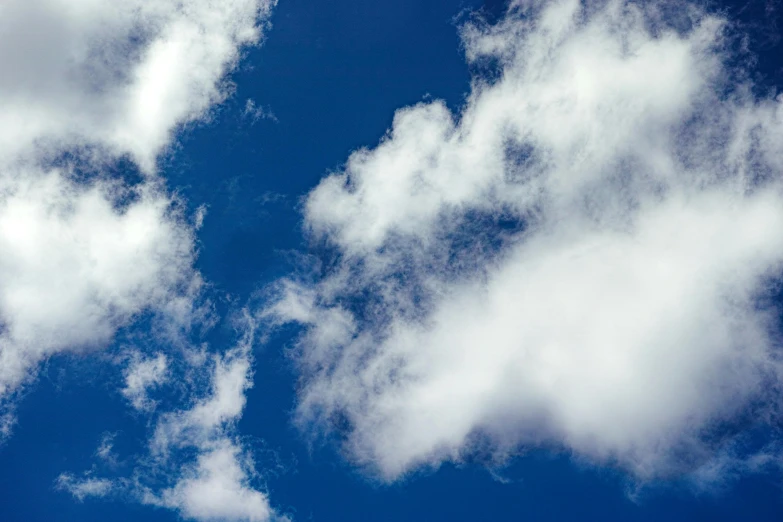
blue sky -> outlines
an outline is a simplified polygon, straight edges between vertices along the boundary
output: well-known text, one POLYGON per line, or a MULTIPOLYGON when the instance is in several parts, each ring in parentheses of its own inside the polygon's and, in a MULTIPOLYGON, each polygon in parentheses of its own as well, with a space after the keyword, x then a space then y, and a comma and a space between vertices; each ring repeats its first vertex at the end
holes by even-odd
POLYGON ((779 412, 781 383, 779 283, 783 258, 783 108, 777 94, 783 81, 777 3, 717 4, 666 2, 623 3, 435 1, 390 2, 229 0, 223 3, 133 0, 123 9, 100 0, 12 2, 0 16, 0 188, 0 409, 0 521, 183 520, 443 521, 475 520, 778 520, 782 511, 779 412))

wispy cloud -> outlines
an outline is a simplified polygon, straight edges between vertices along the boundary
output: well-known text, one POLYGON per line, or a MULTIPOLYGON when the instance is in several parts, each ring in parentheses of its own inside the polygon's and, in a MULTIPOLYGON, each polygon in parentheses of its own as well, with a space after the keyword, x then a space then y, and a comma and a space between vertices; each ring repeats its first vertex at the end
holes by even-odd
POLYGON ((246 390, 252 386, 251 355, 255 326, 250 320, 242 325, 245 330, 242 338, 236 347, 212 360, 211 388, 209 393, 187 410, 171 412, 160 416, 150 445, 151 455, 155 466, 162 469, 171 467, 177 471, 172 476, 174 484, 157 492, 146 489, 143 502, 178 509, 185 517, 200 520, 226 520, 247 521, 288 520, 276 515, 270 506, 266 494, 251 486, 251 479, 257 478, 251 456, 233 433, 235 424, 240 418, 246 402, 246 390), (196 449, 196 461, 183 467, 179 455, 183 450, 196 449))
POLYGON ((83 501, 87 498, 94 497, 104 497, 110 494, 114 485, 109 479, 100 479, 87 476, 82 478, 77 478, 69 474, 61 474, 58 479, 56 485, 58 489, 64 490, 70 493, 79 501, 83 501))
POLYGON ((247 99, 243 113, 243 116, 249 119, 253 124, 263 119, 267 119, 277 123, 278 119, 277 118, 270 108, 256 105, 256 102, 252 99, 247 99))
POLYGON ((99 478, 101 468, 106 468, 106 453, 110 456, 109 464, 114 464, 113 439, 103 438, 96 454, 101 460, 80 479, 71 474, 63 474, 56 484, 82 501, 86 498, 113 494, 145 504, 177 510, 185 519, 204 521, 286 522, 290 519, 272 508, 262 485, 262 474, 256 470, 252 453, 237 434, 236 427, 245 407, 247 390, 252 386, 252 349, 255 337, 255 322, 246 314, 237 319, 239 339, 236 345, 224 352, 205 354, 201 361, 180 367, 177 377, 185 388, 178 390, 189 398, 190 404, 184 408, 158 412, 146 407, 140 410, 151 415, 152 427, 147 454, 131 456, 125 466, 130 472, 119 476, 113 465, 109 466, 104 476, 99 478))
POLYGON ((164 383, 167 378, 168 359, 165 354, 159 353, 154 357, 145 358, 136 352, 124 372, 125 386, 121 392, 131 403, 136 410, 148 410, 155 407, 155 402, 148 397, 148 390, 164 383))

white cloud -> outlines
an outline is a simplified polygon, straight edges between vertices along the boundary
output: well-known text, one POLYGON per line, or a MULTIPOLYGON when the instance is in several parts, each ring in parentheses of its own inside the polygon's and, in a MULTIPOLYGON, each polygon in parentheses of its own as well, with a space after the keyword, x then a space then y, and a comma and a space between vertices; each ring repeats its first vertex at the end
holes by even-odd
POLYGON ((172 132, 177 125, 199 118, 228 92, 221 82, 224 75, 238 60, 241 47, 258 41, 260 34, 259 20, 264 19, 275 2, 271 0, 188 1, 166 0, 132 0, 118 3, 106 0, 48 0, 41 2, 10 0, 3 3, 0 20, 0 70, 5 71, 0 84, 0 160, 15 160, 21 155, 46 151, 58 152, 75 146, 103 145, 113 154, 130 153, 143 169, 153 170, 158 153, 169 144, 172 132))
POLYGON ((172 412, 162 415, 154 436, 152 445, 154 453, 165 454, 171 446, 179 446, 184 444, 200 447, 206 445, 217 434, 222 434, 225 427, 235 421, 240 417, 246 403, 245 392, 252 384, 250 377, 250 362, 249 346, 243 346, 226 353, 212 358, 211 393, 197 402, 188 410, 172 412))
POLYGON ((63 474, 59 476, 56 484, 58 489, 64 490, 70 493, 80 501, 90 497, 104 497, 110 494, 114 486, 110 480, 91 477, 87 476, 81 479, 78 479, 69 474, 63 474))
POLYGON ((232 520, 253 522, 270 520, 273 516, 266 495, 248 486, 248 475, 242 464, 243 455, 240 448, 228 440, 222 440, 213 448, 200 454, 197 463, 173 488, 165 490, 162 496, 163 504, 180 510, 185 517, 198 520, 232 520))
POLYGON ((102 435, 100 443, 95 453, 96 457, 105 464, 112 466, 116 466, 118 463, 117 457, 114 451, 114 440, 118 433, 111 433, 107 432, 102 435))
MULTIPOLYGON (((153 428, 147 453, 123 460, 122 464, 132 470, 128 476, 116 476, 117 456, 113 449, 116 434, 104 434, 96 453, 99 460, 79 479, 67 473, 58 478, 57 487, 70 492, 78 499, 115 494, 149 505, 176 510, 184 519, 208 522, 214 521, 231 522, 289 522, 288 518, 271 507, 268 495, 260 483, 264 477, 256 470, 252 453, 237 434, 236 424, 241 418, 246 402, 246 392, 252 385, 252 351, 256 324, 248 315, 244 313, 236 323, 240 337, 236 345, 222 353, 202 353, 203 358, 193 357, 198 363, 166 367, 164 363, 157 365, 173 375, 160 386, 179 386, 178 393, 187 396, 189 403, 188 407, 162 412, 148 408, 142 409, 150 414, 153 428), (98 478, 102 470, 113 478, 98 478)), ((154 365, 159 361, 157 357, 141 361, 154 365)))
POLYGON ((215 355, 206 367, 211 369, 210 390, 189 409, 162 414, 159 419, 150 444, 151 459, 158 470, 170 469, 172 485, 158 490, 144 489, 143 502, 179 510, 185 518, 202 521, 246 521, 250 522, 274 520, 285 522, 287 518, 276 513, 270 506, 267 494, 253 487, 251 481, 259 478, 254 469, 252 456, 234 436, 234 426, 241 416, 246 402, 245 392, 252 386, 251 369, 251 353, 255 325, 251 321, 243 323, 243 336, 236 347, 221 355, 215 355), (196 450, 195 462, 185 466, 180 462, 182 450, 196 450))
POLYGON ((167 375, 168 360, 165 354, 159 352, 155 357, 144 358, 137 354, 131 361, 124 373, 125 377, 125 387, 120 391, 131 403, 136 410, 148 410, 154 408, 156 403, 149 398, 147 393, 148 389, 156 387, 165 382, 167 375))
POLYGON ((642 480, 685 473, 708 476, 746 435, 737 425, 763 427, 778 405, 781 376, 775 309, 766 299, 783 265, 783 165, 781 100, 752 98, 737 56, 729 54, 730 23, 685 2, 668 11, 681 18, 664 17, 656 4, 642 5, 613 1, 586 10, 579 1, 563 0, 548 4, 519 3, 494 27, 476 21, 462 29, 467 58, 492 78, 476 77, 465 110, 454 116, 441 101, 424 103, 397 111, 391 131, 377 147, 352 153, 343 172, 329 176, 309 195, 305 208, 307 229, 333 246, 340 262, 313 283, 282 281, 278 298, 261 313, 274 321, 295 321, 304 325, 297 356, 303 378, 296 419, 305 431, 346 427, 346 450, 353 460, 388 482, 420 467, 461 460, 481 446, 497 461, 530 448, 560 449, 595 463, 621 466, 642 480))
POLYGON ((48 0, 36 2, 9 0, 0 5, 0 319, 0 415, 3 435, 10 433, 14 397, 22 384, 33 377, 38 363, 57 352, 98 348, 108 343, 119 328, 129 325, 139 315, 149 311, 157 318, 156 331, 166 334, 184 331, 204 318, 197 303, 203 282, 194 268, 193 225, 183 216, 156 171, 157 158, 171 145, 180 126, 209 116, 209 109, 231 92, 224 76, 235 66, 244 46, 257 43, 274 0, 181 1, 175 0, 48 0), (144 175, 142 181, 131 187, 113 176, 110 166, 123 156, 131 159, 144 175))
POLYGON ((268 119, 276 123, 279 121, 270 108, 256 105, 256 102, 252 99, 247 99, 243 113, 245 117, 250 119, 252 123, 256 123, 262 119, 268 119))
MULTIPOLYGON (((194 267, 194 230, 200 226, 205 210, 197 211, 194 225, 182 213, 155 169, 159 156, 169 148, 183 125, 209 117, 209 109, 232 92, 226 76, 236 64, 244 47, 257 43, 275 0, 128 0, 45 0, 41 1, 7 0, 0 5, 0 434, 10 434, 16 393, 45 358, 60 352, 101 348, 111 341, 118 329, 132 324, 137 317, 151 318, 152 335, 161 347, 184 338, 193 326, 208 327, 211 319, 201 295, 203 283, 194 267), (119 159, 130 159, 143 176, 134 186, 111 176, 119 159)), ((203 519, 267 520, 273 516, 265 495, 249 487, 254 476, 241 446, 230 435, 230 423, 240 415, 248 382, 249 348, 215 356, 215 394, 189 411, 162 417, 160 430, 169 436, 153 459, 176 483, 158 499, 158 504, 180 510, 184 516, 203 519), (179 477, 181 461, 169 461, 167 453, 188 445, 197 449, 198 459, 186 476, 179 477), (216 488, 213 496, 204 496, 204 488, 216 488)), ((157 404, 146 395, 151 388, 163 386, 171 369, 180 369, 173 355, 158 353, 151 357, 131 356, 122 392, 136 409, 151 412, 157 404)), ((64 473, 57 485, 80 499, 131 490, 148 479, 142 469, 133 481, 95 478, 93 469, 80 479, 64 473)), ((184 343, 171 352, 184 357, 189 377, 208 370, 207 359, 184 343)), ((111 439, 105 439, 96 453, 104 464, 115 463, 111 439)))
POLYGON ((4 326, 0 336, 0 398, 12 392, 28 377, 31 370, 45 357, 63 350, 96 347, 108 342, 116 330, 146 308, 162 310, 179 295, 186 294, 195 276, 192 270, 193 240, 190 227, 171 210, 169 197, 154 185, 147 185, 138 190, 136 201, 120 212, 113 206, 118 193, 110 182, 99 182, 87 187, 76 185, 62 173, 56 171, 40 176, 21 176, 3 183, 5 196, 0 203, 0 314, 4 326))

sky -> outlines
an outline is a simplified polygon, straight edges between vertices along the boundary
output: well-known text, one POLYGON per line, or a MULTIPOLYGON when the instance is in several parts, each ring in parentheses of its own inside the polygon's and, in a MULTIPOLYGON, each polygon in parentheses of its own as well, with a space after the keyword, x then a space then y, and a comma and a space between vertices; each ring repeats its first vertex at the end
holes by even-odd
POLYGON ((783 402, 783 70, 780 2, 456 0, 378 2, 283 0, 37 0, 5 0, 0 15, 0 521, 332 521, 779 520, 783 511, 783 434, 778 416, 783 402))

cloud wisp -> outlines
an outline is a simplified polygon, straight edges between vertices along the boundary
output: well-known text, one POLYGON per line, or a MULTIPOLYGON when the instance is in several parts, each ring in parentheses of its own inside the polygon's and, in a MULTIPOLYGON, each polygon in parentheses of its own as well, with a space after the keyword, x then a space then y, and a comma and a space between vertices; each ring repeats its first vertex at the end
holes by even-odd
POLYGON ((319 250, 315 267, 303 277, 284 280, 260 313, 273 323, 296 322, 303 326, 294 354, 302 375, 296 420, 306 433, 337 432, 350 459, 383 481, 393 481, 414 470, 483 453, 495 464, 531 448, 560 450, 595 464, 618 466, 640 481, 686 475, 717 480, 732 468, 749 470, 742 448, 752 433, 764 433, 772 446, 782 383, 776 295, 783 259, 783 127, 780 98, 757 98, 731 42, 737 37, 730 22, 690 2, 515 2, 494 26, 475 19, 461 28, 467 59, 477 73, 464 107, 456 115, 438 100, 398 110, 390 131, 376 147, 353 152, 342 171, 326 177, 305 201, 305 225, 319 250))
MULTIPOLYGON (((113 439, 104 438, 96 452, 99 462, 79 477, 71 473, 63 473, 56 482, 57 487, 70 493, 79 501, 92 497, 122 497, 148 505, 175 510, 185 519, 198 521, 287 522, 289 518, 278 513, 271 507, 268 496, 258 484, 263 478, 255 468, 253 454, 235 430, 245 406, 247 390, 252 387, 252 352, 256 325, 247 315, 238 322, 240 337, 236 345, 222 353, 203 354, 202 364, 170 368, 158 357, 136 362, 130 366, 128 385, 123 391, 147 388, 130 385, 138 378, 148 384, 152 375, 156 384, 166 386, 165 380, 156 378, 166 371, 175 373, 186 388, 183 392, 191 401, 188 407, 161 412, 154 419, 154 427, 146 454, 130 458, 130 474, 118 477, 113 469, 117 463, 112 451, 113 439), (100 476, 100 470, 105 470, 105 476, 100 476)), ((135 408, 152 413, 146 395, 130 393, 135 408), (145 400, 136 405, 140 396, 145 400)))
POLYGON ((143 502, 176 509, 186 518, 206 521, 215 520, 259 522, 273 520, 284 522, 289 519, 275 513, 270 506, 267 495, 251 486, 251 479, 258 478, 251 455, 236 435, 233 428, 241 416, 246 402, 246 390, 252 386, 251 367, 255 325, 248 319, 243 326, 244 333, 237 346, 223 354, 215 356, 211 362, 210 392, 187 410, 168 413, 160 417, 150 445, 152 466, 156 468, 179 467, 178 452, 196 450, 195 461, 182 473, 178 470, 171 474, 176 478, 174 484, 156 493, 149 489, 144 489, 143 502))
POLYGON ((167 374, 168 360, 165 354, 159 353, 154 357, 145 358, 136 352, 125 371, 125 387, 120 391, 136 410, 151 410, 157 405, 148 395, 148 389, 156 388, 167 381, 167 374))

